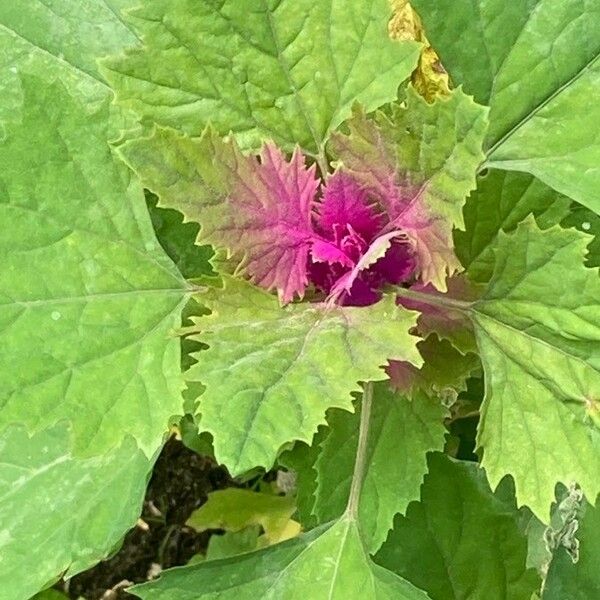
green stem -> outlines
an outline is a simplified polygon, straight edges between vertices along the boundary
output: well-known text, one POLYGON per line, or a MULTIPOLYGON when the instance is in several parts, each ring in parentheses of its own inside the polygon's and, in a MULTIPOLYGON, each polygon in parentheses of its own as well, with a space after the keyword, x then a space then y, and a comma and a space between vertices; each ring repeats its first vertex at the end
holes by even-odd
POLYGON ((357 520, 360 496, 366 468, 368 436, 371 408, 373 396, 373 382, 366 382, 364 385, 361 409, 358 444, 351 487, 346 512, 353 520, 357 520))
POLYGON ((462 311, 467 311, 471 309, 472 303, 446 297, 440 295, 424 293, 401 287, 394 287, 393 291, 400 297, 421 301, 430 305, 462 311))

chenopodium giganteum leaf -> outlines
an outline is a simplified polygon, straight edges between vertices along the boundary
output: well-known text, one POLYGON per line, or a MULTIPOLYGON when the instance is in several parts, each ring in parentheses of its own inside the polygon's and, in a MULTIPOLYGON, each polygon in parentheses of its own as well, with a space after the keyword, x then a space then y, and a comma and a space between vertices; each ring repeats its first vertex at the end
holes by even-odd
POLYGON ((415 346, 418 338, 409 334, 417 314, 395 304, 394 296, 385 297, 385 287, 427 282, 445 291, 446 277, 459 267, 452 249, 452 227, 462 225, 461 208, 469 191, 475 187, 475 170, 483 158, 481 147, 487 124, 486 111, 460 90, 430 106, 410 89, 406 107, 395 106, 391 117, 368 117, 358 106, 349 124, 350 135, 336 134, 330 146, 337 159, 335 171, 318 177, 316 164, 309 165, 298 147, 289 159, 272 141, 265 144, 259 156, 242 152, 233 137, 221 138, 209 126, 200 138, 190 138, 169 129, 157 128, 152 136, 129 141, 119 148, 122 156, 160 198, 161 205, 179 209, 187 219, 201 224, 198 241, 227 251, 242 276, 266 291, 226 276, 222 288, 212 288, 200 298, 212 315, 198 319, 191 332, 210 347, 198 356, 199 363, 188 371, 188 380, 201 380, 206 386, 201 408, 203 428, 214 434, 216 456, 237 473, 256 465, 271 466, 281 446, 295 438, 309 442, 329 407, 352 409, 350 392, 359 391, 358 381, 385 379, 383 368, 389 358, 422 364, 415 346), (276 289, 280 302, 268 292, 276 289), (292 302, 300 297, 311 301, 292 302))

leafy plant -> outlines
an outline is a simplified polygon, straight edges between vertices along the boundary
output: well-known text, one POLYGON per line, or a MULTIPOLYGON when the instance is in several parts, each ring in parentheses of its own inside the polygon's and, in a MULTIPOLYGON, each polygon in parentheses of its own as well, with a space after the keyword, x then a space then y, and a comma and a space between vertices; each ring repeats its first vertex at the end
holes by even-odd
POLYGON ((526 599, 593 598, 599 593, 596 498, 600 492, 600 292, 598 238, 600 39, 600 5, 572 0, 454 0, 395 2, 393 21, 388 0, 310 2, 306 0, 156 0, 141 7, 135 0, 16 2, 0 7, 0 48, 3 52, 0 163, 0 323, 0 598, 25 599, 88 568, 113 552, 138 517, 147 478, 170 430, 227 468, 240 486, 214 492, 188 523, 199 531, 222 529, 191 563, 130 590, 144 599, 263 598, 526 599))

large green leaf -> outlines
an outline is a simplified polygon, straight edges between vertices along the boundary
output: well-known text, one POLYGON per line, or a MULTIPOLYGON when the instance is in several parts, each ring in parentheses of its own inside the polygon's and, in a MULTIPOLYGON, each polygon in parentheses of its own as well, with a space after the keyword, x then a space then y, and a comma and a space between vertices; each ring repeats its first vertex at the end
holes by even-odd
MULTIPOLYGON (((385 540, 396 513, 403 512, 411 501, 419 497, 419 489, 427 469, 426 453, 431 450, 443 450, 445 429, 443 423, 447 411, 438 400, 434 400, 421 393, 415 393, 412 399, 393 392, 386 381, 375 385, 373 402, 369 417, 369 442, 366 449, 366 466, 358 510, 358 518, 367 549, 374 553, 385 540)), ((354 463, 359 441, 359 430, 361 407, 359 403, 354 414, 334 409, 328 415, 329 433, 321 445, 322 450, 314 467, 319 475, 313 510, 321 523, 335 518, 344 512, 352 484, 354 463)))
POLYGON ((199 135, 210 119, 220 134, 235 133, 242 146, 255 148, 266 135, 289 149, 296 143, 313 154, 320 151, 329 133, 348 117, 353 103, 359 101, 371 110, 395 98, 398 84, 409 76, 418 58, 418 45, 414 42, 393 42, 388 37, 386 25, 391 12, 387 0, 373 0, 344 2, 301 0, 212 0, 200 3, 195 0, 155 0, 134 12, 132 21, 142 36, 146 46, 105 61, 105 75, 115 89, 119 100, 139 112, 146 122, 172 126, 192 135, 199 135))
POLYGON ((467 270, 470 279, 480 282, 487 282, 492 276, 494 265, 494 256, 493 247, 500 231, 508 232, 514 230, 518 224, 530 214, 534 214, 537 222, 543 229, 559 223, 568 214, 571 203, 569 199, 548 187, 532 176, 524 173, 512 173, 493 169, 488 173, 479 177, 477 188, 470 196, 464 207, 465 231, 454 230, 454 237, 456 252, 462 264, 467 270))
POLYGON ((352 592, 352 597, 373 600, 428 600, 425 594, 402 579, 370 561, 361 542, 356 523, 345 516, 340 521, 320 527, 300 537, 264 550, 226 559, 216 560, 164 572, 158 581, 130 588, 130 592, 145 600, 236 600, 240 598, 259 598, 263 600, 346 600, 352 592))
POLYGON ((501 234, 498 239, 494 274, 484 295, 471 309, 486 377, 486 393, 478 439, 484 451, 483 464, 494 487, 507 472, 515 477, 518 501, 528 505, 542 521, 546 521, 556 482, 578 482, 588 496, 595 497, 600 490, 600 436, 598 416, 600 392, 600 279, 596 270, 585 268, 582 264, 590 237, 575 230, 562 230, 558 226, 541 232, 531 219, 510 235, 501 234))
POLYGON ((413 4, 423 19, 428 37, 455 81, 462 84, 479 101, 490 105, 490 127, 487 140, 489 166, 532 173, 549 185, 600 213, 597 191, 600 182, 600 105, 595 100, 600 89, 600 28, 596 27, 600 17, 600 5, 596 2, 583 2, 579 0, 518 0, 514 2, 499 0, 414 0, 413 4))
POLYGON ((64 421, 29 438, 22 427, 11 427, 0 434, 0 510, 2 523, 0 530, 0 597, 10 600, 26 600, 54 578, 63 573, 69 577, 87 568, 104 557, 118 542, 138 516, 150 463, 131 437, 100 456, 84 459, 76 457, 72 452, 70 427, 64 421))
POLYGON ((44 77, 58 77, 69 90, 89 102, 101 100, 110 94, 109 87, 99 73, 96 62, 99 57, 118 52, 138 42, 136 36, 124 22, 119 11, 136 4, 137 0, 84 0, 74 3, 69 0, 13 0, 0 3, 0 92, 2 99, 0 106, 0 115, 9 115, 20 106, 23 96, 19 74, 23 72, 43 73, 44 77))
POLYGON ((5 141, 0 147, 0 218, 4 226, 0 242, 0 298, 3 341, 0 351, 0 426, 15 421, 25 422, 30 430, 38 430, 61 419, 72 420, 75 450, 98 454, 110 448, 130 433, 146 453, 152 455, 160 444, 169 416, 180 411, 179 342, 170 332, 179 322, 179 310, 186 291, 185 283, 158 244, 152 231, 141 188, 124 168, 114 161, 106 141, 108 103, 89 109, 67 94, 62 86, 35 79, 25 81, 26 99, 22 115, 5 124, 5 141))
POLYGON ((503 481, 495 493, 491 491, 482 470, 476 464, 456 462, 442 454, 435 453, 428 456, 429 472, 426 476, 421 495, 421 502, 410 503, 406 516, 398 516, 388 539, 376 557, 378 563, 392 570, 426 591, 433 600, 455 600, 466 598, 476 600, 528 600, 539 587, 539 578, 533 569, 526 569, 527 540, 519 531, 518 525, 520 516, 515 504, 512 487, 508 480, 503 481))
POLYGON ((399 577, 371 562, 362 534, 358 515, 364 479, 368 468, 368 446, 371 433, 369 417, 373 404, 372 383, 366 383, 357 445, 354 459, 353 473, 345 511, 339 520, 319 527, 306 534, 264 550, 229 559, 217 560, 193 566, 166 571, 158 581, 134 587, 131 591, 145 600, 197 600, 247 598, 253 597, 268 600, 290 599, 341 600, 351 597, 379 600, 427 600, 427 595, 399 577))
POLYGON ((556 483, 578 482, 588 496, 595 496, 600 490, 600 462, 596 459, 600 450, 599 412, 600 383, 600 279, 596 269, 586 268, 583 263, 591 237, 573 229, 567 230, 555 226, 542 232, 531 217, 510 234, 500 233, 494 248, 495 260, 494 272, 485 292, 479 299, 469 302, 408 290, 397 290, 404 297, 430 303, 441 308, 469 314, 473 322, 485 374, 486 393, 477 440, 483 449, 483 463, 493 487, 507 474, 514 476, 518 502, 529 506, 540 520, 546 522, 556 483))
POLYGON ((585 502, 585 509, 578 519, 579 526, 575 533, 579 543, 577 562, 573 562, 573 558, 562 545, 555 550, 544 586, 543 600, 589 600, 600 597, 600 572, 598 568, 598 558, 600 554, 600 507, 595 508, 585 502))
POLYGON ((343 307, 320 304, 293 304, 281 307, 276 297, 244 281, 227 278, 224 289, 211 289, 198 297, 213 313, 195 320, 199 333, 192 337, 209 345, 209 349, 196 355, 199 362, 187 371, 186 380, 203 382, 207 388, 201 399, 201 427, 213 435, 216 458, 236 474, 257 466, 271 467, 280 448, 292 439, 310 442, 319 425, 325 423, 325 411, 332 406, 352 411, 351 392, 360 390, 359 381, 385 379, 382 367, 388 358, 398 357, 419 365, 421 360, 415 345, 419 339, 407 333, 416 321, 416 313, 396 306, 391 296, 370 307, 343 307))

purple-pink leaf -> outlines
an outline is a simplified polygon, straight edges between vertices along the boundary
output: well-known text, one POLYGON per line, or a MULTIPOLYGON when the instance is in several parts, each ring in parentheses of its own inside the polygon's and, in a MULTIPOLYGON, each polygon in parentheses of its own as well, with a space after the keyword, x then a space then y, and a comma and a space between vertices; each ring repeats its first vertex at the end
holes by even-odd
MULTIPOLYGON (((285 303, 292 301, 296 295, 302 297, 308 282, 307 265, 309 251, 314 238, 311 220, 312 204, 320 183, 315 176, 315 166, 307 167, 302 152, 297 148, 289 162, 284 155, 272 142, 264 146, 259 159, 253 156, 242 156, 239 151, 235 153, 237 160, 231 162, 226 173, 228 194, 218 227, 211 227, 210 236, 213 241, 218 236, 232 252, 243 256, 240 268, 249 275, 251 281, 267 289, 276 289, 281 301, 285 303)), ((213 160, 222 160, 218 154, 213 160)))

